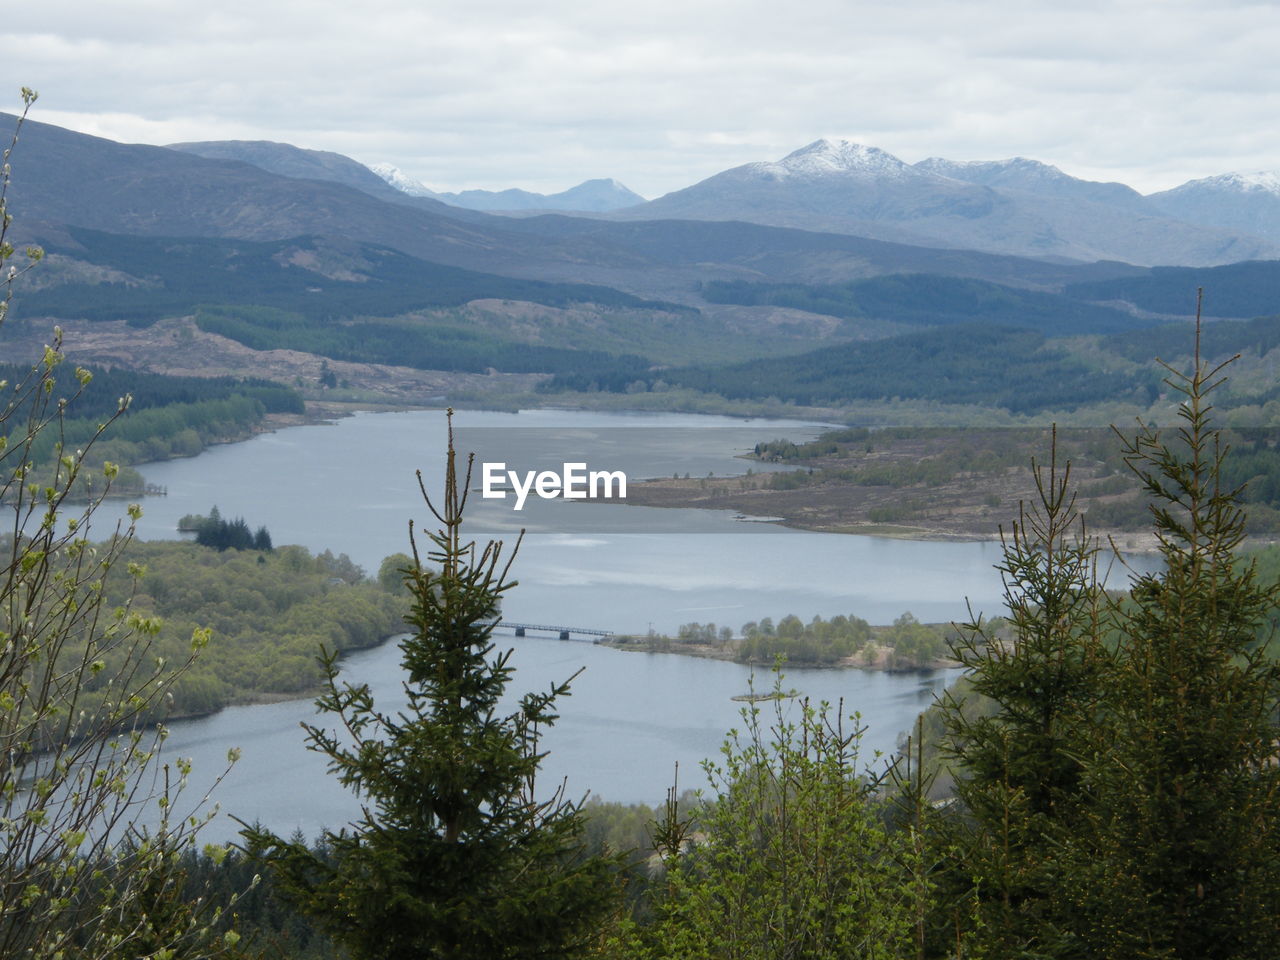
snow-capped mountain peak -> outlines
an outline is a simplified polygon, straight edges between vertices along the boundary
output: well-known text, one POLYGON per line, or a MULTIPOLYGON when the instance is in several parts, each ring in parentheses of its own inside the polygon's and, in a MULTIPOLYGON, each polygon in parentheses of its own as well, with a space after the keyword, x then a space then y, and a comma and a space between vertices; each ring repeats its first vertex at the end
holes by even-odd
POLYGON ((1192 181, 1185 186, 1202 186, 1225 188, 1243 193, 1252 192, 1264 192, 1280 197, 1280 172, 1272 171, 1257 171, 1248 173, 1242 172, 1234 172, 1192 181))
POLYGON ((797 177, 818 178, 834 175, 856 175, 870 177, 900 177, 910 173, 910 168, 899 159, 881 149, 844 140, 833 140, 823 138, 813 142, 793 152, 777 162, 765 162, 749 165, 759 172, 777 178, 797 177))
POLYGON ((1016 174, 1026 178, 1062 179, 1068 177, 1058 167, 1025 157, 1014 157, 1000 160, 984 161, 959 161, 936 157, 931 157, 913 165, 918 169, 971 182, 994 179, 1002 175, 1016 174))
POLYGON ((405 174, 395 166, 385 163, 371 164, 368 168, 391 186, 411 196, 424 197, 436 197, 436 193, 417 180, 405 174))

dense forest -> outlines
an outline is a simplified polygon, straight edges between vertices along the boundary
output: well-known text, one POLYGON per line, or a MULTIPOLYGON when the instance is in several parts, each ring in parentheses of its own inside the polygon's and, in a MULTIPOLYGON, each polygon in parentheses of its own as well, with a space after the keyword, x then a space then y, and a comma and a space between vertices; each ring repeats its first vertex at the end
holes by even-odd
POLYGON ((1030 328, 1051 337, 1095 333, 1114 333, 1149 325, 1147 321, 1121 310, 1051 293, 1015 288, 981 280, 929 274, 893 274, 841 284, 825 285, 773 284, 744 281, 711 281, 700 287, 703 298, 715 303, 782 306, 852 320, 872 318, 914 325, 935 326, 978 322, 1030 328))
POLYGON ((1149 316, 1187 317, 1194 306, 1197 288, 1212 291, 1203 310, 1208 317, 1243 320, 1271 316, 1275 309, 1275 291, 1280 283, 1280 268, 1275 261, 1250 261, 1215 267, 1153 267, 1132 275, 1094 281, 1069 283, 1059 292, 1038 291, 969 278, 917 273, 892 274, 838 284, 765 283, 741 280, 708 282, 699 289, 705 299, 714 303, 782 306, 847 319, 876 318, 911 324, 940 325, 980 320, 1014 326, 1027 326, 1050 336, 1073 336, 1083 334, 1112 334, 1149 327, 1160 321, 1149 316), (1120 307, 1117 303, 1131 304, 1148 317, 1120 307))
MULTIPOLYGON (((1201 345, 1205 356, 1224 357, 1248 351, 1261 358, 1280 345, 1280 316, 1265 316, 1243 321, 1225 321, 1206 324, 1201 329, 1201 345)), ((1108 337, 1103 342, 1104 348, 1139 363, 1149 363, 1153 357, 1171 358, 1188 355, 1188 322, 1177 322, 1154 326, 1108 337)))

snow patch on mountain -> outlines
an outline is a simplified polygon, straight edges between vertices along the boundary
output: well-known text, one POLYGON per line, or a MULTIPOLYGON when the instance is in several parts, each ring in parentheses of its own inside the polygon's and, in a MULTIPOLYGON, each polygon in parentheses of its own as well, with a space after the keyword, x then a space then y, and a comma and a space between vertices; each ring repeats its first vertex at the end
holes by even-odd
POLYGON ((776 162, 759 162, 747 164, 744 170, 769 179, 818 179, 841 175, 880 179, 887 178, 905 178, 912 173, 911 168, 902 161, 881 149, 844 140, 832 140, 824 138, 804 146, 776 162))
POLYGON ((1241 193, 1262 192, 1280 197, 1280 172, 1273 171, 1235 172, 1190 181, 1178 189, 1195 188, 1223 190, 1241 193))
POLYGON ((932 157, 914 164, 917 169, 970 182, 983 182, 1003 175, 1016 174, 1023 178, 1048 180, 1075 179, 1064 173, 1058 167, 1028 158, 1018 157, 988 161, 958 161, 937 157, 932 157))
POLYGON ((368 168, 391 186, 411 196, 433 198, 438 195, 419 181, 405 174, 395 166, 385 163, 370 164, 368 168))

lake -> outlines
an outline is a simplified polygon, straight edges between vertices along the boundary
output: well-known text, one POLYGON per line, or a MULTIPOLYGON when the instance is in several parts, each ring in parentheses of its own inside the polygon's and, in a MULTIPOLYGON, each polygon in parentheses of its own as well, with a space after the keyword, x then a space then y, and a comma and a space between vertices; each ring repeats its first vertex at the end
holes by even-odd
MULTIPOLYGON (((536 500, 517 515, 510 501, 484 500, 474 492, 467 511, 471 535, 511 539, 522 527, 528 531, 513 573, 520 581, 503 602, 505 619, 626 632, 673 632, 681 623, 712 621, 735 628, 763 617, 853 614, 885 624, 908 610, 924 621, 967 620, 969 606, 988 615, 1000 613, 999 544, 928 542, 814 533, 736 520, 725 512, 536 500)), ((430 525, 414 472, 421 468, 428 490, 440 490, 446 437, 445 415, 437 410, 355 415, 329 424, 289 428, 209 450, 194 458, 142 466, 147 481, 167 488, 168 496, 147 498, 138 536, 173 539, 179 517, 218 506, 223 516, 267 526, 275 542, 343 552, 372 572, 386 555, 407 549, 407 521, 430 525)), ((679 762, 681 787, 703 785, 697 763, 714 754, 738 718, 753 672, 742 665, 668 655, 616 651, 577 641, 507 636, 517 673, 512 693, 544 688, 585 666, 547 739, 546 784, 567 778, 570 796, 591 791, 611 801, 660 802, 679 762)), ((459 447, 522 469, 542 469, 572 458, 637 479, 648 476, 735 474, 762 467, 736 458, 762 439, 811 437, 821 424, 712 417, 541 410, 517 414, 464 411, 454 417, 459 447)), ((278 831, 340 825, 355 814, 354 802, 325 773, 323 760, 305 749, 298 723, 315 718, 309 700, 228 709, 211 718, 174 724, 166 752, 196 759, 198 789, 223 764, 228 747, 239 746, 243 758, 215 793, 224 810, 247 820, 260 819, 278 831)), ((860 712, 866 725, 865 752, 889 751, 954 672, 789 671, 784 685, 860 712)), ((343 676, 367 683, 389 703, 399 694, 398 649, 391 643, 347 658, 343 676)), ((237 825, 220 816, 207 836, 228 839, 237 825)), ((98 519, 99 524, 124 514, 123 504, 110 504, 98 519)), ((767 671, 753 679, 757 690, 771 685, 767 671)))

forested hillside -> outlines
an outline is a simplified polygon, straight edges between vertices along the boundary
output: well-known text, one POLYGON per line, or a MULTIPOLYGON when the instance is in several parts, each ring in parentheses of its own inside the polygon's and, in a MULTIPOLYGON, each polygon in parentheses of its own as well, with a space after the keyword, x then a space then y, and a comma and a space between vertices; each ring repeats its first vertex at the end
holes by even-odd
MULTIPOLYGON (((38 398, 28 390, 30 367, 19 364, 0 364, 1 404, 12 404, 6 423, 17 426, 30 416, 34 403, 67 404, 57 432, 46 430, 34 437, 29 451, 34 463, 46 466, 53 461, 58 443, 66 447, 84 446, 98 434, 100 424, 111 423, 92 445, 89 462, 96 467, 106 462, 127 465, 176 456, 194 456, 210 443, 242 439, 261 426, 266 413, 304 413, 303 398, 293 389, 270 381, 227 378, 175 377, 114 368, 83 368, 83 377, 62 366, 48 393, 38 398), (124 414, 114 417, 125 397, 130 398, 124 414)), ((142 492, 142 479, 135 471, 125 469, 113 481, 115 495, 136 495, 142 492)))
MULTIPOLYGON (((274 696, 303 696, 316 689, 323 675, 317 658, 324 649, 339 654, 370 647, 401 631, 408 607, 395 575, 372 580, 345 556, 324 552, 316 556, 299 546, 282 546, 272 550, 219 550, 189 542, 135 541, 124 557, 145 571, 137 585, 132 608, 141 615, 160 618, 163 625, 154 645, 155 653, 176 664, 184 659, 195 630, 210 629, 209 642, 192 668, 172 688, 172 716, 209 713, 231 703, 256 701, 274 696)), ((134 587, 122 576, 107 579, 107 602, 121 604, 134 587)))
POLYGON ((314 320, 370 316, 387 317, 429 307, 458 305, 479 298, 522 300, 551 305, 586 302, 607 306, 662 306, 603 286, 516 279, 424 261, 384 246, 310 237, 271 242, 201 238, 159 238, 112 234, 75 227, 67 229, 68 241, 45 243, 49 255, 92 265, 78 267, 86 276, 80 283, 71 268, 56 286, 47 281, 15 298, 15 308, 28 316, 122 320, 142 326, 162 317, 189 314, 202 304, 240 304, 287 309, 314 320))
POLYGON ((702 294, 710 302, 783 306, 847 319, 874 318, 925 326, 980 322, 1030 328, 1048 336, 1118 332, 1148 325, 1148 321, 1121 310, 1045 292, 1015 288, 976 279, 924 274, 896 274, 843 284, 814 286, 717 281, 703 285, 702 294))
MULTIPOLYGON (((657 382, 738 399, 774 397, 806 406, 844 406, 861 399, 914 398, 949 404, 972 404, 1002 408, 1015 413, 1033 413, 1047 409, 1069 410, 1101 401, 1120 400, 1144 407, 1159 393, 1158 378, 1153 372, 1138 379, 1095 369, 1035 331, 984 324, 959 324, 925 332, 907 334, 866 343, 843 344, 792 357, 757 360, 725 367, 673 368, 647 374, 638 386, 651 391, 657 382)), ((617 392, 636 389, 635 378, 628 370, 610 370, 557 376, 546 385, 547 391, 599 389, 617 392)))

